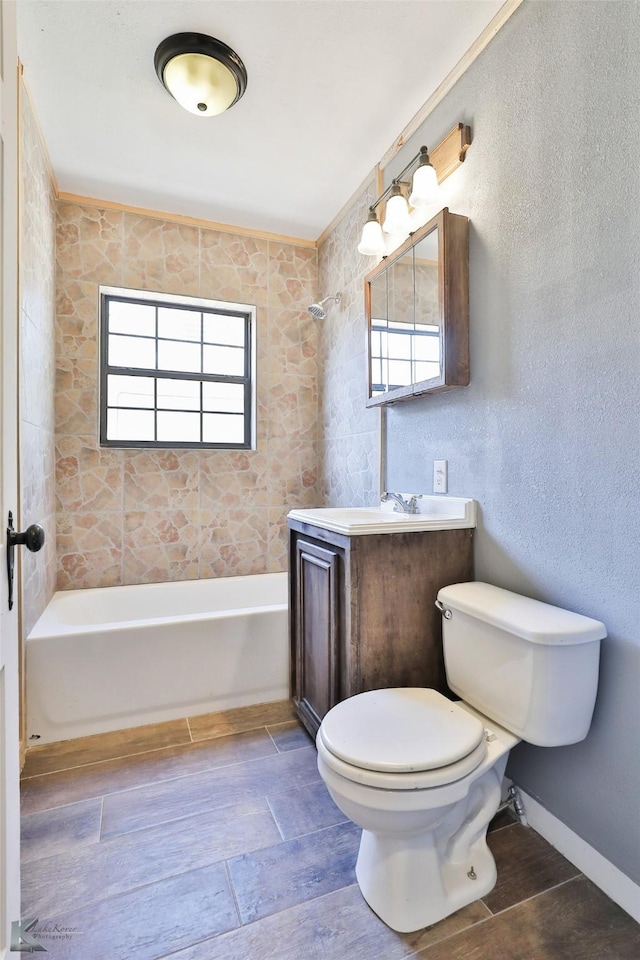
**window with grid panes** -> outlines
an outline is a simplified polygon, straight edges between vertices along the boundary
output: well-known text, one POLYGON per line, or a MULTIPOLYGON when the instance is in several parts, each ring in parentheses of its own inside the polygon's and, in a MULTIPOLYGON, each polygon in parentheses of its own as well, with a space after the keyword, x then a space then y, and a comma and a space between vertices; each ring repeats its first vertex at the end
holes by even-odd
POLYGON ((406 323, 372 319, 371 324, 371 366, 372 396, 403 386, 436 377, 440 372, 440 329, 438 325, 419 323, 406 323))
POLYGON ((133 447, 249 449, 253 447, 255 378, 254 373, 255 341, 255 306, 111 288, 101 288, 100 441, 102 446, 133 447))

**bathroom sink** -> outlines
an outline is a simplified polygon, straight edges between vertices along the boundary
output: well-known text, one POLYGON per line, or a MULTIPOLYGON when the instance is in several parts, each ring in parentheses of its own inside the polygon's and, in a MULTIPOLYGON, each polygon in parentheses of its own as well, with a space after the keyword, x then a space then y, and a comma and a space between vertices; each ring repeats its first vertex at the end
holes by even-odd
MULTIPOLYGON (((476 502, 472 499, 437 496, 425 496, 417 501, 418 514, 395 513, 392 502, 381 503, 379 507, 350 507, 294 509, 287 515, 292 519, 343 534, 358 535, 467 528, 476 527, 476 502)), ((406 494, 404 499, 408 499, 412 494, 406 494)))

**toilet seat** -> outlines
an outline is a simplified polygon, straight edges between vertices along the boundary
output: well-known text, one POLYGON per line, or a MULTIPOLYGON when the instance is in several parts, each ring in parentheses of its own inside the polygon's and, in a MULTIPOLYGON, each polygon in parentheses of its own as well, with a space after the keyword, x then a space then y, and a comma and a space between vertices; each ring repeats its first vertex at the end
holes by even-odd
POLYGON ((473 771, 482 761, 486 753, 483 722, 434 690, 419 688, 389 688, 360 694, 339 703, 325 716, 318 734, 318 750, 325 763, 342 776, 361 783, 388 789, 424 789, 453 782, 473 771))
POLYGON ((326 766, 346 780, 383 790, 400 791, 421 791, 452 784, 476 770, 487 756, 487 746, 484 740, 462 761, 436 769, 410 773, 390 773, 369 770, 346 763, 333 755, 325 746, 319 733, 317 738, 318 762, 322 761, 326 766))

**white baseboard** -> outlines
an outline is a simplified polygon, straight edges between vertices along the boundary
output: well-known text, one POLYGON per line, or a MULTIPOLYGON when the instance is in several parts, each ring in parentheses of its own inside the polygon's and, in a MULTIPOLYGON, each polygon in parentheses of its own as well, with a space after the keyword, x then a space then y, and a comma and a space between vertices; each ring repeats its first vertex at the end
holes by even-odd
POLYGON ((531 827, 544 838, 615 902, 638 922, 640 922, 640 887, 555 816, 548 811, 537 801, 519 788, 525 809, 526 818, 531 827))

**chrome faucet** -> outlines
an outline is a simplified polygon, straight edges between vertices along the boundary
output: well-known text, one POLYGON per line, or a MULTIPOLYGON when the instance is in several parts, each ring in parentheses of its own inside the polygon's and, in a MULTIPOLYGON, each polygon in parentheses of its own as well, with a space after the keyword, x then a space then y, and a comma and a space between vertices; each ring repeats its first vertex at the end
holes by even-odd
POLYGON ((411 496, 407 502, 402 495, 391 492, 382 492, 380 501, 385 502, 390 500, 394 502, 394 512, 402 513, 406 514, 413 515, 418 513, 417 504, 417 500, 422 498, 422 494, 411 496))

